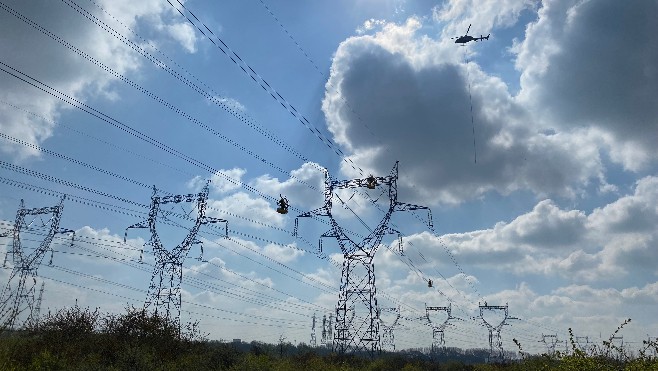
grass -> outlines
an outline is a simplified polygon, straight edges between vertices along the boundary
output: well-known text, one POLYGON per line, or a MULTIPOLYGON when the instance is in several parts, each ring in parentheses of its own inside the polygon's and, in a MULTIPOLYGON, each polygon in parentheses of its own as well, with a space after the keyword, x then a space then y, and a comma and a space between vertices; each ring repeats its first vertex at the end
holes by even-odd
POLYGON ((180 330, 173 322, 157 314, 131 307, 121 314, 101 314, 98 310, 84 309, 76 306, 47 315, 17 331, 4 331, 0 337, 0 369, 5 370, 306 370, 382 370, 478 370, 658 370, 658 359, 653 355, 658 349, 656 342, 645 341, 644 347, 637 356, 632 356, 614 344, 613 339, 630 320, 623 322, 610 337, 600 345, 584 351, 579 349, 570 328, 571 352, 537 355, 529 355, 524 352, 520 343, 515 340, 522 359, 504 364, 483 364, 484 350, 448 350, 439 356, 418 351, 385 353, 373 358, 351 354, 345 355, 333 354, 326 348, 312 348, 305 345, 253 343, 233 344, 207 340, 197 323, 188 323, 180 330))

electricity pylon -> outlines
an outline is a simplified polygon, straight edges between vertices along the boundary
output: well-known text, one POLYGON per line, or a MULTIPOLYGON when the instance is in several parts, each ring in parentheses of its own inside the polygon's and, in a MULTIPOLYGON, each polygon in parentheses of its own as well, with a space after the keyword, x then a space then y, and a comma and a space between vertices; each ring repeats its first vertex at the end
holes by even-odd
POLYGON ((400 317, 400 307, 384 308, 380 308, 378 317, 380 321, 380 325, 382 329, 381 344, 382 350, 395 351, 395 346, 394 329, 397 325, 400 317), (384 322, 380 315, 385 312, 389 312, 394 314, 395 318, 391 323, 384 322))
POLYGON ((658 337, 652 337, 648 335, 647 336, 647 340, 642 342, 647 345, 645 349, 651 349, 651 353, 654 357, 658 356, 658 337))
POLYGON ((325 176, 324 205, 317 209, 300 214, 295 220, 294 236, 297 235, 299 217, 329 217, 330 229, 320 236, 319 247, 321 253, 323 238, 336 238, 344 257, 342 269, 340 292, 336 310, 336 317, 333 350, 342 353, 356 351, 363 351, 372 353, 380 351, 379 321, 377 317, 377 302, 373 259, 384 235, 397 234, 400 252, 402 248, 400 232, 391 228, 389 224, 392 214, 397 211, 428 210, 428 227, 432 229, 431 213, 428 207, 399 202, 397 198, 398 161, 387 177, 370 177, 347 180, 331 180, 326 171, 325 176), (332 215, 334 190, 361 188, 374 189, 381 186, 388 187, 389 206, 380 222, 365 238, 358 242, 348 236, 332 215), (355 317, 355 310, 359 310, 359 315, 355 317))
POLYGON ((426 318, 428 322, 432 329, 433 341, 431 349, 432 353, 436 351, 440 348, 445 348, 445 342, 444 333, 445 329, 449 324, 450 320, 459 320, 461 319, 452 316, 451 311, 451 303, 447 306, 426 306, 426 318), (448 315, 442 323, 433 323, 430 316, 430 312, 444 312, 448 315))
POLYGON ((519 318, 509 316, 508 304, 503 306, 489 305, 485 301, 484 305, 479 304, 480 314, 479 318, 483 321, 484 325, 488 328, 489 336, 489 343, 490 349, 489 362, 491 363, 504 362, 504 351, 502 343, 501 332, 503 326, 506 325, 508 320, 515 320, 519 318), (493 311, 503 311, 503 319, 497 324, 489 323, 484 317, 484 310, 493 311))
POLYGON ((310 346, 315 347, 316 347, 317 343, 316 342, 316 315, 314 312, 312 319, 312 328, 310 342, 310 346))
POLYGON ((49 265, 52 263, 53 253, 51 242, 56 234, 72 234, 72 245, 75 231, 59 227, 65 197, 62 197, 58 206, 26 209, 23 199, 17 212, 14 227, 11 233, 13 238, 11 250, 6 253, 4 263, 5 267, 10 253, 12 258, 13 268, 0 300, 0 329, 13 329, 18 318, 26 311, 26 317, 21 326, 39 317, 43 285, 39 294, 39 301, 35 300, 38 270, 46 253, 51 252, 49 265), (47 231, 38 248, 28 253, 22 245, 21 240, 22 228, 29 228, 36 219, 49 214, 51 218, 46 222, 42 222, 47 231), (27 217, 35 217, 30 223, 26 223, 27 217))
POLYGON ((324 345, 326 344, 327 336, 327 320, 326 315, 323 315, 322 323, 321 338, 321 344, 324 345))
POLYGON ((551 356, 555 354, 557 344, 561 343, 558 339, 558 338, 557 334, 551 334, 547 335, 541 334, 542 338, 543 339, 538 342, 543 342, 547 348, 547 354, 551 356))
POLYGON ((40 317, 42 300, 45 286, 45 282, 42 281, 41 288, 40 286, 39 294, 36 300, 35 307, 30 317, 26 323, 29 324, 35 323, 40 317))
POLYGON ((589 354, 591 348, 589 338, 589 336, 574 336, 574 340, 579 349, 585 353, 585 354, 589 354))
POLYGON ((611 337, 610 336, 609 342, 610 348, 615 351, 613 353, 615 359, 619 359, 618 360, 622 358, 624 353, 625 353, 623 335, 615 335, 611 337))
POLYGON ((327 321, 327 315, 323 315, 323 327, 322 332, 321 343, 322 345, 326 345, 333 342, 333 330, 332 332, 333 324, 333 315, 331 312, 327 321))
POLYGON ((145 310, 152 306, 155 313, 159 312, 174 322, 175 326, 180 327, 181 293, 180 288, 182 280, 182 266, 193 244, 200 244, 201 254, 199 258, 201 261, 203 254, 203 246, 201 241, 196 237, 202 224, 203 225, 214 223, 225 223, 225 237, 228 233, 228 224, 226 220, 206 216, 205 211, 209 190, 209 181, 199 194, 157 196, 157 190, 154 185, 148 219, 130 226, 126 228, 125 240, 128 229, 149 228, 152 238, 144 245, 151 245, 155 258, 155 264, 144 306, 145 310), (162 205, 173 203, 177 204, 182 202, 192 203, 196 202, 197 215, 194 224, 189 230, 184 240, 170 251, 165 248, 156 229, 156 221, 162 205))

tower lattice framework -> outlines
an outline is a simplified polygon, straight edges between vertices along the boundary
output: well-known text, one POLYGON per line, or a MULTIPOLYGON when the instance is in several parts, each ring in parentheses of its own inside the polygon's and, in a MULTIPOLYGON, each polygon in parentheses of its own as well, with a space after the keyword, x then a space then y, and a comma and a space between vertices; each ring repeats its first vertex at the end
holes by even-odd
POLYGON ((432 329, 432 333, 433 339, 431 351, 434 352, 438 351, 440 349, 445 348, 445 329, 449 324, 450 320, 459 320, 459 318, 453 317, 451 311, 451 303, 447 306, 426 306, 426 318, 428 322, 432 329), (432 322, 430 314, 432 312, 444 312, 448 315, 442 323, 432 322))
POLYGON ((490 348, 489 361, 491 363, 504 362, 504 352, 501 335, 502 327, 506 325, 508 320, 515 320, 519 318, 509 316, 509 311, 508 304, 503 306, 495 305, 488 305, 485 301, 484 305, 479 304, 480 314, 479 318, 481 319, 488 330, 488 336, 490 348), (484 311, 498 311, 503 313, 503 319, 497 324, 489 323, 484 317, 484 311))
POLYGON ((173 321, 176 326, 180 326, 182 266, 192 246, 199 243, 201 250, 200 260, 203 255, 203 246, 197 235, 202 225, 213 223, 225 223, 225 237, 228 233, 228 224, 226 220, 206 216, 205 212, 209 190, 209 183, 206 183, 201 192, 196 194, 158 196, 156 187, 154 185, 148 219, 130 226, 126 230, 135 228, 148 228, 151 234, 151 238, 145 245, 151 245, 155 258, 155 263, 143 309, 153 309, 155 313, 162 314, 173 321), (183 202, 196 203, 197 215, 192 226, 189 230, 183 241, 170 251, 165 248, 156 229, 156 222, 161 206, 172 203, 177 204, 183 202))
POLYGON ((379 309, 379 313, 380 325, 382 330, 381 341, 381 346, 382 350, 395 351, 395 343, 394 330, 398 323, 401 315, 400 311, 400 307, 382 308, 379 309), (395 318, 392 322, 388 323, 384 322, 381 317, 381 313, 389 312, 394 314, 395 318))
POLYGON ((51 244, 55 235, 69 233, 74 236, 74 231, 67 229, 63 229, 59 227, 65 197, 62 198, 57 206, 27 209, 22 199, 17 213, 13 229, 11 233, 13 240, 11 250, 6 253, 4 263, 5 267, 10 254, 13 264, 13 268, 6 285, 0 298, 0 329, 13 329, 21 315, 26 312, 26 319, 19 325, 23 325, 37 318, 39 314, 43 289, 43 284, 39 292, 39 297, 35 300, 38 270, 47 252, 51 252, 50 263, 52 263, 52 252, 51 244), (43 224, 48 227, 45 235, 39 246, 33 252, 27 252, 20 241, 23 228, 29 228, 36 218, 40 218, 50 214, 49 220, 43 224), (26 222, 27 217, 35 217, 28 225, 26 222))
POLYGON ((550 334, 546 335, 542 333, 541 335, 542 339, 542 340, 538 341, 541 342, 545 344, 547 350, 547 354, 553 356, 556 352, 556 346, 562 342, 558 339, 558 334, 550 334))
POLYGON ((322 326, 321 340, 321 344, 326 346, 327 344, 331 344, 333 341, 333 315, 331 312, 327 320, 327 315, 323 315, 322 326))
POLYGON ((312 327, 310 341, 310 346, 314 347, 317 346, 316 335, 316 314, 314 313, 312 317, 312 327))
POLYGON ((402 251, 400 232, 390 227, 389 224, 392 214, 397 211, 428 210, 428 227, 432 229, 431 213, 428 207, 399 202, 397 186, 398 174, 398 161, 387 177, 371 177, 346 180, 331 180, 325 172, 324 206, 298 215, 295 221, 294 235, 297 235, 299 217, 329 217, 330 229, 320 236, 319 248, 322 252, 322 238, 336 239, 343 254, 341 281, 339 298, 337 303, 333 343, 333 350, 340 353, 362 351, 373 353, 381 350, 380 343, 379 324, 373 258, 385 235, 396 234, 398 238, 400 251, 402 251), (332 210, 334 191, 342 189, 353 189, 366 187, 371 189, 384 186, 388 188, 389 204, 384 216, 375 228, 362 241, 355 241, 348 236, 332 215, 332 210))

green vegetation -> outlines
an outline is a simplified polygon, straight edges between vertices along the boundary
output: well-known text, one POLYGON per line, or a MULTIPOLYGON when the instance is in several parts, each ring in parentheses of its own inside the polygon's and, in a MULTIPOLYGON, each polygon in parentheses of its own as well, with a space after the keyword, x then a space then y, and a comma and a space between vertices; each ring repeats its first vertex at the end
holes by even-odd
MULTIPOLYGON (((636 356, 627 355, 610 341, 585 353, 578 348, 571 337, 572 352, 568 354, 529 356, 523 352, 521 344, 515 341, 520 350, 521 360, 505 364, 485 364, 482 360, 487 351, 450 349, 431 355, 419 350, 383 354, 373 359, 365 356, 332 354, 325 348, 312 348, 303 344, 295 346, 289 343, 267 344, 258 342, 233 344, 207 340, 196 323, 186 324, 180 332, 176 325, 162 316, 134 308, 127 308, 126 313, 101 315, 97 310, 83 309, 76 306, 46 316, 18 331, 4 332, 0 338, 0 369, 5 370, 330 370, 532 370, 658 370, 658 359, 648 354, 658 350, 658 344, 646 342, 644 349, 636 356)), ((611 337, 615 336, 628 321, 623 323, 611 337)))

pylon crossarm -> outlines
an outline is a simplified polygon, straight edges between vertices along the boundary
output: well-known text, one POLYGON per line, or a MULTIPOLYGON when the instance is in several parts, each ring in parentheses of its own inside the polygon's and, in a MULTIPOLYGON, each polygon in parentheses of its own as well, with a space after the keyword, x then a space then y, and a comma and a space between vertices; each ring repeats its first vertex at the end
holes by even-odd
POLYGON ((298 227, 299 219, 302 218, 311 218, 317 216, 317 217, 326 216, 332 216, 326 207, 327 206, 324 206, 319 208, 299 214, 295 219, 294 223, 293 236, 297 238, 298 232, 298 227))
POLYGON ((124 243, 126 243, 127 239, 128 230, 131 229, 144 229, 149 228, 149 224, 148 220, 144 220, 144 221, 139 222, 129 226, 125 229, 124 236, 124 243))
POLYGON ((429 229, 433 231, 434 226, 433 225, 432 213, 430 208, 426 206, 418 205, 408 203, 396 202, 394 207, 394 211, 399 211, 403 212, 406 211, 427 210, 427 220, 426 222, 429 229))
POLYGON ((201 223, 203 225, 209 224, 224 223, 224 237, 228 239, 228 221, 224 219, 206 216, 205 216, 201 223))
POLYGON ((342 251, 344 252, 351 249, 345 248, 345 242, 347 242, 351 245, 355 245, 353 241, 343 233, 339 233, 336 227, 332 227, 331 229, 324 233, 320 236, 319 241, 318 247, 320 253, 323 252, 323 239, 328 238, 335 238, 338 242, 342 251))

